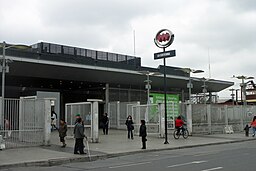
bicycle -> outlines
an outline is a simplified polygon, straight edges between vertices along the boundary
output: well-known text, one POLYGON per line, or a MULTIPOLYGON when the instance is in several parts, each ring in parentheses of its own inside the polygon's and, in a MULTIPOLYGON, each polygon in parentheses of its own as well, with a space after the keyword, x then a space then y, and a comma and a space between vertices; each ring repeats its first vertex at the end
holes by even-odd
POLYGON ((181 125, 180 130, 178 133, 178 129, 175 129, 174 133, 173 131, 173 135, 175 139, 180 139, 178 138, 182 135, 184 139, 187 139, 189 135, 189 133, 186 127, 182 126, 181 125))

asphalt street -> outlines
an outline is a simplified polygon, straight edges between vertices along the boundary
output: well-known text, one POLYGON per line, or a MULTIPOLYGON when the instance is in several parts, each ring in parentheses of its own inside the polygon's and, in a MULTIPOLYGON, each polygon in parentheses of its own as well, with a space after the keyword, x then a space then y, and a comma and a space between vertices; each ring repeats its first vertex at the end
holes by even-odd
POLYGON ((169 170, 178 171, 187 171, 185 170, 194 171, 232 171, 255 171, 255 163, 256 145, 254 141, 249 142, 237 143, 199 147, 185 149, 171 150, 162 151, 154 152, 147 152, 143 153, 112 158, 90 162, 82 162, 60 165, 61 166, 45 167, 31 167, 17 168, 3 169, 9 171, 24 171, 28 170, 39 171, 80 171, 84 170, 103 171, 135 171, 139 170, 156 171, 171 171, 169 170))

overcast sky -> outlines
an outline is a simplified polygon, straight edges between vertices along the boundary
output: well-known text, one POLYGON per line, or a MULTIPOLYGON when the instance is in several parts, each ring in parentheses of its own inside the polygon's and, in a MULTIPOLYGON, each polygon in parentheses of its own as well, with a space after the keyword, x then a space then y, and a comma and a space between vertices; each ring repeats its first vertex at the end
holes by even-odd
MULTIPOLYGON (((167 50, 176 49, 176 57, 167 59, 167 66, 187 67, 195 69, 203 69, 205 73, 191 75, 197 77, 202 77, 232 81, 236 82, 234 88, 238 88, 241 80, 230 78, 234 75, 256 76, 256 0, 250 0, 160 0, 90 0, 0 0, 0 41, 5 41, 11 43, 33 44, 42 41, 118 53, 132 55, 134 54, 134 31, 135 33, 135 55, 141 57, 143 66, 157 67, 164 61, 153 59, 153 53, 162 51, 156 47, 153 41, 155 34, 161 29, 165 28, 170 30, 175 34, 175 39, 173 43, 167 50), (209 71, 209 62, 210 64, 210 74, 209 71)), ((229 98, 230 92, 226 90, 218 95, 229 98)))

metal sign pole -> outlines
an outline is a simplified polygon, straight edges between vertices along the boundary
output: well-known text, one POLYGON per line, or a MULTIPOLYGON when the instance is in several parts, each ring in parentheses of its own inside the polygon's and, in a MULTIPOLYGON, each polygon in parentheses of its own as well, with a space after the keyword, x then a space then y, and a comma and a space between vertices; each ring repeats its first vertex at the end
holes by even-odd
POLYGON ((165 112, 164 116, 165 132, 165 140, 164 144, 170 144, 168 143, 167 132, 167 93, 166 76, 166 58, 171 57, 177 56, 175 50, 167 51, 166 53, 165 48, 170 46, 172 43, 174 39, 174 35, 170 30, 166 29, 161 29, 156 35, 154 41, 157 47, 158 46, 159 48, 163 48, 163 52, 157 53, 154 54, 154 58, 155 60, 164 58, 163 59, 164 65, 164 100, 165 112))
MULTIPOLYGON (((167 93, 166 78, 166 59, 164 56, 163 61, 164 59, 164 97, 165 113, 165 140, 164 144, 170 144, 168 143, 167 132, 167 93)), ((165 48, 163 48, 163 52, 165 52, 165 48)))

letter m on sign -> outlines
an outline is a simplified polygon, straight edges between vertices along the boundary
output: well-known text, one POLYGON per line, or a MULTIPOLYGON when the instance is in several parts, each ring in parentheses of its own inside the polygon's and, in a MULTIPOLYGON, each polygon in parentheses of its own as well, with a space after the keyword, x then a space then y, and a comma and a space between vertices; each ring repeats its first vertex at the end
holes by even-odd
POLYGON ((170 34, 168 33, 163 33, 165 34, 161 34, 157 36, 157 41, 161 42, 168 41, 170 38, 170 34))

